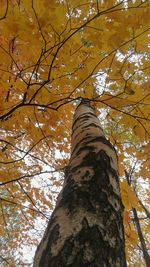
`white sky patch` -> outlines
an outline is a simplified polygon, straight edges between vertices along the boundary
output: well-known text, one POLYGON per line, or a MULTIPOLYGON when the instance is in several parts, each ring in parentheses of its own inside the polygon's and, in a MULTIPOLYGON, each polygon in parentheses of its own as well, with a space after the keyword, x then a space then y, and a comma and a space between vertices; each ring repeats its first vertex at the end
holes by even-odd
MULTIPOLYGON (((62 188, 63 181, 64 175, 62 171, 55 171, 55 168, 47 166, 43 164, 43 168, 42 171, 48 172, 46 173, 45 173, 37 175, 31 179, 31 187, 41 189, 43 196, 46 200, 50 200, 51 204, 51 205, 47 210, 47 205, 45 211, 42 212, 46 215, 49 219, 51 215, 56 203, 58 195, 62 188)), ((39 218, 34 221, 34 227, 28 231, 28 237, 32 240, 34 236, 38 241, 39 239, 39 243, 42 238, 48 222, 44 216, 42 217, 37 217, 39 218)), ((37 246, 37 245, 32 244, 30 246, 28 241, 27 244, 22 244, 22 245, 18 251, 22 254, 21 261, 25 262, 26 266, 32 266, 33 260, 37 246)), ((61 158, 66 157, 67 154, 63 153, 60 153, 60 151, 56 149, 55 152, 55 158, 56 160, 61 158)), ((33 164, 28 160, 28 156, 25 160, 28 165, 33 164)), ((37 199, 36 205, 38 209, 40 204, 37 199)), ((26 204, 25 202, 27 208, 30 203, 27 200, 26 204)))
POLYGON ((96 82, 94 84, 96 88, 97 93, 99 94, 103 94, 106 88, 106 83, 107 73, 105 72, 100 71, 95 75, 94 75, 96 79, 96 82))

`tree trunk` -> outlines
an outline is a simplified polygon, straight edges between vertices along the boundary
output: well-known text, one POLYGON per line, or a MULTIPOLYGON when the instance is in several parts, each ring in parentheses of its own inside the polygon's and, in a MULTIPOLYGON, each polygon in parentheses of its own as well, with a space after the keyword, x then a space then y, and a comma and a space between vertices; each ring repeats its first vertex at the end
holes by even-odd
POLYGON ((150 257, 148 253, 148 249, 147 249, 145 241, 143 235, 141 227, 138 216, 137 212, 135 208, 132 208, 132 210, 134 217, 135 224, 137 231, 138 235, 141 245, 141 249, 143 253, 143 256, 145 261, 146 267, 150 267, 150 257))
MULTIPOLYGON (((137 212, 138 211, 134 208, 132 208, 132 209, 134 220, 135 225, 137 232, 141 245, 141 249, 143 253, 143 256, 145 261, 146 267, 149 267, 150 265, 150 256, 148 252, 142 231, 140 223, 137 212)), ((132 177, 129 174, 125 169, 125 171, 126 179, 129 186, 131 186, 131 182, 130 181, 132 177)), ((150 213, 148 211, 139 199, 138 200, 140 204, 144 210, 148 218, 150 218, 150 213)))
POLYGON ((66 170, 63 188, 58 198, 56 206, 53 212, 42 240, 36 251, 34 262, 34 267, 126 267, 123 222, 122 216, 123 206, 121 201, 117 165, 117 156, 114 148, 105 137, 99 121, 95 114, 94 109, 90 106, 90 102, 84 99, 78 107, 75 112, 72 129, 72 149, 70 161, 66 170))

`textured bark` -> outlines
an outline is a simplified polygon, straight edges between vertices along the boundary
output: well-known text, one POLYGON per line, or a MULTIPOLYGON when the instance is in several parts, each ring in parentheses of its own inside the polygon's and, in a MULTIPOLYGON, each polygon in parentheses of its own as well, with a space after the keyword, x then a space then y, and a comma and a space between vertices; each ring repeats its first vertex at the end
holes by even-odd
POLYGON ((95 114, 94 109, 90 106, 89 102, 84 100, 77 108, 75 112, 72 129, 72 148, 70 161, 66 170, 63 188, 58 198, 56 206, 53 212, 42 240, 36 251, 34 262, 34 267, 122 267, 126 267, 124 243, 124 235, 122 215, 123 206, 122 205, 120 195, 118 174, 117 165, 117 156, 114 148, 105 137, 99 121, 95 114))

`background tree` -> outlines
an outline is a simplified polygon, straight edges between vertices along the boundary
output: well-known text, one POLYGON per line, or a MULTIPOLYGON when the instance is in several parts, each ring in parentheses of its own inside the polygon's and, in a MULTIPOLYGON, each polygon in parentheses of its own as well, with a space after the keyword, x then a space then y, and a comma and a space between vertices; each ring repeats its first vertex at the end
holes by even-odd
POLYGON ((145 243, 146 249, 149 249, 149 239, 148 210, 149 196, 148 189, 150 160, 148 155, 150 151, 149 139, 150 135, 150 113, 149 109, 150 97, 148 85, 149 63, 148 55, 149 9, 148 1, 131 0, 125 1, 97 1, 93 0, 87 1, 69 0, 56 1, 2 0, 0 5, 0 129, 1 133, 0 142, 0 176, 1 182, 0 186, 1 194, 0 200, 1 258, 2 266, 22 266, 28 266, 33 261, 25 255, 21 257, 29 245, 34 246, 38 244, 43 232, 44 224, 49 217, 54 206, 56 197, 62 184, 65 166, 67 165, 70 151, 70 132, 72 120, 72 115, 80 97, 89 98, 95 103, 105 134, 116 148, 119 154, 119 168, 121 179, 122 200, 125 206, 124 219, 126 234, 126 246, 128 266, 145 266, 142 248, 134 222, 135 220, 132 208, 136 209, 145 243), (125 169, 131 180, 129 184, 126 180, 125 169))

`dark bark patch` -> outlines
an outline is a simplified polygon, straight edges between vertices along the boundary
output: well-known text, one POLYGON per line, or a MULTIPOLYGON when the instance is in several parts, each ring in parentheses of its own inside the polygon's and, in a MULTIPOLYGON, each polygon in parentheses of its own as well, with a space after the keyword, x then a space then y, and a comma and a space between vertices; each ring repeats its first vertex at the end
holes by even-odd
POLYGON ((115 262, 119 261, 121 267, 127 267, 124 263, 124 257, 122 249, 121 251, 121 246, 117 248, 112 248, 109 244, 109 242, 105 241, 105 238, 97 226, 90 227, 87 223, 85 228, 85 223, 86 219, 84 219, 83 227, 80 232, 73 236, 72 236, 66 240, 63 247, 56 257, 49 258, 49 265, 40 265, 40 267, 45 267, 43 266, 50 267, 102 267, 106 266, 109 267, 113 267, 117 266, 115 262), (118 258, 116 257, 116 253, 119 253, 120 257, 118 258), (110 258, 112 263, 110 265, 110 258))

